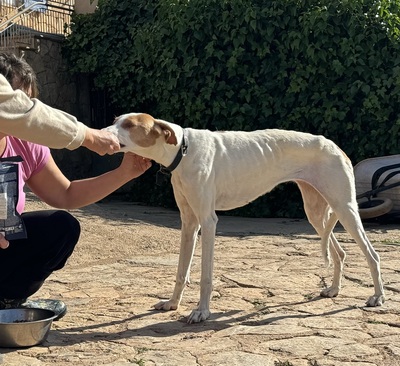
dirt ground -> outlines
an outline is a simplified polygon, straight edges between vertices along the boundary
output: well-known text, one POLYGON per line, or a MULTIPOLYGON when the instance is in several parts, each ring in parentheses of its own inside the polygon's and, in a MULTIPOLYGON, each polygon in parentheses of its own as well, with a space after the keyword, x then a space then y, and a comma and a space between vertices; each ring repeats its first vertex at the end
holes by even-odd
MULTIPOLYGON (((365 309, 364 302, 373 293, 372 282, 365 258, 349 236, 338 226, 336 233, 347 253, 347 257, 342 292, 336 299, 319 298, 320 289, 331 283, 332 269, 323 265, 318 238, 309 224, 303 220, 277 219, 252 219, 220 216, 215 253, 214 287, 210 319, 200 324, 187 324, 186 319, 198 301, 200 272, 200 242, 197 247, 192 267, 191 284, 186 288, 181 306, 176 312, 153 311, 152 305, 172 294, 179 250, 180 221, 178 212, 120 202, 111 201, 97 204, 73 212, 82 223, 82 236, 77 248, 64 269, 52 275, 35 297, 64 299, 68 306, 68 315, 54 324, 44 345, 23 349, 0 349, 0 364, 8 366, 136 365, 145 366, 243 366, 395 366, 400 364, 400 231, 398 225, 366 224, 367 234, 380 255, 387 299, 383 307, 365 309)), ((43 209, 47 207, 30 196, 27 210, 43 209)))

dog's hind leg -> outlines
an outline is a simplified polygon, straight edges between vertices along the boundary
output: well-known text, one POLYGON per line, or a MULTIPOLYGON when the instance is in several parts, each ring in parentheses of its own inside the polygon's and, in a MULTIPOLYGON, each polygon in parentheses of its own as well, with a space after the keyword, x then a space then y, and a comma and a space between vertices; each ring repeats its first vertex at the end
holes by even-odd
POLYGON ((339 220, 345 229, 353 238, 359 246, 367 260, 373 280, 375 293, 366 302, 366 306, 379 306, 383 304, 384 300, 384 292, 383 283, 381 278, 380 265, 380 259, 367 237, 358 212, 357 202, 354 200, 351 208, 347 203, 345 207, 341 207, 341 209, 335 208, 339 220))
POLYGON ((366 302, 367 306, 379 306, 383 304, 384 300, 384 292, 380 269, 380 259, 366 235, 358 210, 358 205, 356 199, 356 193, 354 185, 354 176, 352 172, 352 168, 349 161, 345 161, 347 165, 337 166, 332 166, 324 165, 325 172, 320 172, 320 176, 328 176, 333 170, 335 173, 334 179, 328 179, 321 181, 316 181, 321 187, 316 187, 335 213, 338 219, 344 228, 356 242, 365 256, 367 260, 373 281, 375 293, 366 302), (340 194, 338 189, 340 186, 340 194))
MULTIPOLYGON (((185 286, 189 283, 190 269, 200 226, 194 213, 185 200, 182 197, 177 199, 181 215, 182 226, 181 227, 181 241, 178 266, 176 277, 176 281, 173 293, 170 299, 161 301, 154 305, 154 308, 158 310, 176 310, 181 302, 185 286)), ((179 197, 177 193, 175 197, 179 197)))
POLYGON ((320 295, 324 297, 334 297, 338 295, 340 291, 345 257, 345 252, 341 247, 333 233, 333 230, 338 220, 335 214, 330 209, 329 205, 320 193, 311 185, 303 181, 296 181, 302 194, 305 212, 310 223, 321 238, 321 247, 323 256, 327 265, 330 263, 330 254, 332 255, 334 268, 333 281, 331 286, 321 291, 320 295))
POLYGON ((320 294, 323 297, 334 297, 338 295, 340 291, 343 271, 346 254, 340 245, 333 233, 330 236, 330 252, 331 252, 334 264, 334 272, 332 284, 331 286, 327 288, 322 290, 320 294))

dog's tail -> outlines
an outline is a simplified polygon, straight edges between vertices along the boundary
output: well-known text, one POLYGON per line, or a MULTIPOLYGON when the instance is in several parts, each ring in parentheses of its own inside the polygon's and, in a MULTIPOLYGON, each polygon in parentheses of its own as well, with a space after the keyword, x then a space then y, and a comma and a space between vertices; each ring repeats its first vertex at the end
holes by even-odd
POLYGON ((329 267, 331 262, 330 248, 331 238, 332 233, 333 235, 333 230, 338 220, 336 214, 332 211, 330 207, 328 206, 324 215, 326 219, 324 224, 324 232, 322 236, 321 237, 321 244, 322 254, 326 266, 329 267))

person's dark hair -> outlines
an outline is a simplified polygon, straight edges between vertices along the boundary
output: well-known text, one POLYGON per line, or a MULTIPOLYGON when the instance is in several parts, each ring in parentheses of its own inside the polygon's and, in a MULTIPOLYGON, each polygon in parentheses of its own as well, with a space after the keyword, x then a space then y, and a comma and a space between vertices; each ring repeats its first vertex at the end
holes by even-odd
POLYGON ((31 67, 23 58, 19 57, 12 53, 0 52, 0 73, 4 75, 14 90, 20 89, 26 92, 31 88, 31 93, 30 97, 38 97, 38 91, 36 75, 31 67))

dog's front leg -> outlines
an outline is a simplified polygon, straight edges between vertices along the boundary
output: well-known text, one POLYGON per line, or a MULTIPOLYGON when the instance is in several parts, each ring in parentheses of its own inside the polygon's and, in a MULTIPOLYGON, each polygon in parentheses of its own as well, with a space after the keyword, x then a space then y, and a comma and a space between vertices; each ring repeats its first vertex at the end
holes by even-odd
POLYGON ((193 213, 188 213, 184 214, 181 212, 182 223, 181 234, 181 241, 179 259, 176 281, 173 293, 170 299, 161 301, 153 306, 158 310, 175 310, 178 308, 181 301, 185 286, 189 281, 191 265, 198 233, 200 227, 193 213))
POLYGON ((201 223, 201 237, 202 249, 201 270, 200 293, 200 299, 198 308, 193 310, 188 319, 188 323, 195 323, 205 321, 210 315, 210 302, 213 286, 213 271, 214 247, 216 227, 218 219, 214 212, 213 215, 209 217, 201 223))

